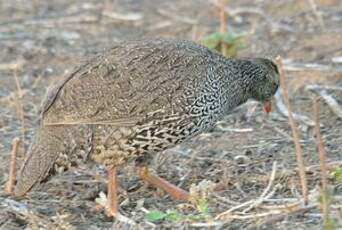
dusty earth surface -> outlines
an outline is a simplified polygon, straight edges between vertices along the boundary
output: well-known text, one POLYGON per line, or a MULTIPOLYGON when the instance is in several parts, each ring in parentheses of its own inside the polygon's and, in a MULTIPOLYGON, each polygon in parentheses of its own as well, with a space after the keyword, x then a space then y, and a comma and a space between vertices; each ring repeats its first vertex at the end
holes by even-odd
MULTIPOLYGON (((291 104, 294 112, 307 116, 308 120, 297 122, 305 161, 309 192, 309 205, 301 205, 301 191, 294 148, 288 121, 278 107, 267 117, 259 105, 251 101, 230 114, 210 132, 199 136, 187 143, 157 155, 152 167, 161 176, 185 189, 200 187, 204 192, 206 185, 214 182, 216 189, 203 198, 201 205, 179 203, 171 199, 168 195, 147 186, 138 179, 134 171, 134 165, 129 165, 119 171, 121 213, 136 222, 134 226, 118 222, 106 216, 104 210, 95 205, 95 200, 101 192, 106 192, 105 171, 101 166, 89 164, 54 177, 47 183, 23 198, 14 198, 3 192, 7 180, 12 138, 18 137, 22 140, 18 153, 18 165, 19 169, 37 124, 40 104, 49 87, 57 82, 83 60, 110 47, 114 42, 141 37, 169 37, 184 38, 197 41, 219 28, 218 12, 214 1, 194 0, 180 1, 145 0, 71 1, 62 0, 42 1, 18 1, 0 1, 0 200, 0 229, 107 229, 175 228, 184 229, 203 228, 222 229, 322 229, 323 225, 319 195, 319 164, 313 126, 312 98, 320 93, 320 89, 308 90, 309 85, 330 86, 326 92, 342 106, 342 5, 338 0, 232 1, 227 2, 228 18, 228 31, 244 32, 244 47, 238 51, 238 57, 253 57, 258 56, 272 58, 279 54, 284 58, 286 78, 289 87, 291 104), (145 215, 152 210, 170 214, 155 221, 145 215), (275 173, 273 180, 270 172, 275 173), (229 210, 225 215, 219 215, 229 210)), ((325 142, 327 162, 336 166, 329 167, 328 176, 331 224, 337 229, 341 227, 342 184, 332 174, 342 159, 342 120, 323 99, 321 103, 321 131, 325 142)))

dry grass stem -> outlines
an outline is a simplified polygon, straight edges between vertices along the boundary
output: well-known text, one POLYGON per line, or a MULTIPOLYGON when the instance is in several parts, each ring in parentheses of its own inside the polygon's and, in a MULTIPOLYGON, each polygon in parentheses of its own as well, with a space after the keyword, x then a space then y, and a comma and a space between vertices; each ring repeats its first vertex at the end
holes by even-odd
POLYGON ((206 222, 200 223, 202 222, 198 222, 196 223, 192 223, 191 225, 192 227, 201 228, 205 228, 216 227, 218 228, 223 227, 221 226, 225 224, 222 222, 206 222))
POLYGON ((276 177, 277 161, 273 162, 272 170, 271 174, 270 179, 267 186, 259 198, 254 201, 250 206, 243 210, 243 213, 245 213, 258 206, 263 203, 265 199, 272 197, 276 190, 278 186, 275 186, 272 191, 271 188, 273 187, 274 181, 276 177))
POLYGON ((219 122, 216 124, 216 128, 220 130, 220 131, 229 132, 244 133, 248 132, 252 132, 254 131, 253 128, 231 128, 227 125, 225 125, 225 122, 219 122))
POLYGON ((300 180, 301 184, 303 198, 304 204, 308 204, 308 194, 307 181, 305 172, 305 168, 301 147, 299 141, 299 136, 296 125, 294 119, 292 115, 292 111, 291 106, 289 100, 288 91, 286 85, 284 71, 281 57, 278 56, 276 60, 279 70, 280 83, 280 87, 281 87, 285 105, 288 111, 288 117, 292 132, 293 136, 294 145, 295 145, 297 164, 298 164, 300 180))
MULTIPOLYGON (((256 219, 273 216, 275 215, 274 220, 276 219, 278 221, 290 215, 307 212, 308 211, 316 207, 316 205, 313 205, 301 207, 302 206, 298 205, 297 206, 291 209, 286 210, 282 209, 275 209, 267 212, 257 213, 252 213, 247 215, 245 214, 230 214, 226 216, 226 220, 239 220, 256 219)), ((266 218, 266 222, 273 220, 273 218, 266 218)))
MULTIPOLYGON (((284 170, 281 172, 277 174, 276 179, 280 178, 289 177, 290 177, 296 174, 298 170, 299 173, 299 168, 294 169, 296 170, 284 170)), ((326 162, 326 167, 327 171, 333 170, 337 167, 341 167, 342 165, 342 161, 334 161, 332 162, 326 162)), ((320 165, 312 165, 305 167, 305 172, 308 173, 312 173, 318 170, 320 170, 320 165)), ((268 175, 264 175, 266 176, 262 176, 255 178, 255 179, 259 181, 265 181, 269 180, 270 176, 268 175)))
POLYGON ((242 213, 245 213, 258 206, 266 199, 270 198, 274 193, 277 188, 277 186, 271 191, 270 191, 273 186, 274 182, 276 176, 277 162, 274 162, 273 164, 271 176, 267 186, 259 198, 242 203, 233 207, 226 211, 222 213, 221 213, 215 217, 215 220, 222 219, 223 217, 230 216, 232 212, 241 208, 244 207, 248 206, 247 208, 242 211, 242 213))
POLYGON ((260 224, 259 225, 258 227, 254 228, 249 228, 252 229, 261 229, 260 226, 267 225, 269 225, 280 221, 285 218, 286 218, 290 215, 297 215, 301 213, 305 213, 317 207, 315 206, 317 205, 310 205, 308 206, 297 208, 289 212, 290 211, 286 212, 283 211, 280 215, 276 215, 276 216, 265 219, 265 221, 260 224))
POLYGON ((25 62, 22 60, 18 60, 13 62, 7 63, 1 63, 0 66, 0 71, 5 70, 14 70, 19 68, 23 66, 25 62))
POLYGON ((314 72, 322 72, 327 73, 325 72, 336 73, 340 73, 342 72, 342 68, 340 67, 332 67, 331 65, 327 65, 314 63, 287 63, 284 67, 285 70, 291 72, 309 72, 307 71, 314 72))
MULTIPOLYGON (((327 162, 325 163, 326 165, 326 169, 329 170, 333 169, 337 167, 342 167, 342 161, 335 161, 331 162, 327 162)), ((306 167, 306 171, 312 171, 320 167, 320 165, 313 165, 306 167)))
POLYGON ((342 91, 342 87, 337 86, 325 85, 307 85, 305 88, 308 90, 327 90, 342 91))
POLYGON ((20 117, 21 125, 21 131, 23 145, 25 142, 25 127, 24 112, 22 100, 22 98, 24 94, 21 88, 19 80, 17 76, 17 69, 14 69, 14 74, 13 74, 15 81, 17 91, 17 95, 15 98, 15 103, 17 111, 20 117))
POLYGON ((326 156, 326 152, 324 147, 324 143, 320 132, 320 115, 319 100, 316 96, 313 101, 313 107, 315 120, 316 124, 315 128, 316 142, 319 156, 321 181, 321 207, 323 215, 323 220, 325 224, 327 224, 329 220, 329 210, 327 184, 327 173, 326 156))
MULTIPOLYGON (((222 35, 226 33, 226 29, 227 23, 225 9, 225 0, 220 0, 219 12, 220 28, 220 34, 222 35)), ((221 52, 223 56, 226 56, 227 54, 228 48, 227 44, 223 41, 221 41, 221 52)))
POLYGON ((14 138, 12 142, 11 158, 10 165, 9 174, 9 178, 5 188, 5 191, 10 194, 14 193, 13 192, 13 189, 16 178, 16 158, 18 146, 20 142, 20 139, 18 138, 14 138))
POLYGON ((324 90, 320 91, 319 92, 320 96, 324 99, 327 104, 331 109, 338 117, 342 119, 342 109, 338 103, 334 98, 334 97, 330 95, 324 90))
POLYGON ((101 13, 103 15, 114 20, 127 21, 138 21, 143 19, 143 15, 140 13, 127 12, 123 13, 113 12, 107 11, 105 11, 101 13))

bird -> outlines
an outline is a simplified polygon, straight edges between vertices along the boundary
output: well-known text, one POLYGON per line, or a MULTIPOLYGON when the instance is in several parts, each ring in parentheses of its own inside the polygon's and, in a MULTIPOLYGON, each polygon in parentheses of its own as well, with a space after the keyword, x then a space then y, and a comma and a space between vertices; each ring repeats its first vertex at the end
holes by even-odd
POLYGON ((91 58, 71 71, 61 82, 51 89, 43 101, 39 122, 22 167, 14 192, 15 196, 23 196, 58 172, 67 170, 79 163, 91 161, 101 164, 106 168, 108 180, 107 201, 107 210, 110 217, 119 215, 117 188, 117 169, 132 161, 136 162, 137 172, 141 179, 167 192, 176 200, 185 201, 189 200, 189 193, 149 171, 148 165, 155 154, 177 145, 201 133, 211 129, 228 113, 251 98, 264 104, 266 112, 270 111, 272 98, 279 86, 279 74, 277 66, 270 60, 265 58, 245 58, 237 59, 224 57, 217 52, 191 41, 166 38, 145 38, 143 39, 118 42, 111 48, 91 58))

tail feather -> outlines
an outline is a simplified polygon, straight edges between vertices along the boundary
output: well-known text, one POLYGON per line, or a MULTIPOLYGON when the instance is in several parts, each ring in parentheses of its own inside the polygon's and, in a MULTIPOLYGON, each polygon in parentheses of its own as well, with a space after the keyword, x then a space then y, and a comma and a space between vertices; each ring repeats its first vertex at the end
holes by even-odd
POLYGON ((66 144, 61 141, 63 133, 58 127, 40 127, 37 131, 34 139, 31 145, 28 153, 20 173, 15 190, 15 196, 22 196, 41 183, 45 179, 49 176, 49 174, 53 168, 56 161, 60 153, 66 152, 66 144))

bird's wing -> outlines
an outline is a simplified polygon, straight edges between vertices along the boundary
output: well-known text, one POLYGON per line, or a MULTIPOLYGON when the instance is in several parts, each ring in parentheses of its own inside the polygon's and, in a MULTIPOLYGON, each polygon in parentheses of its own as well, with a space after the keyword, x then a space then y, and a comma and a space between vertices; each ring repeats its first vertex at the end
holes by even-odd
POLYGON ((162 42, 131 43, 118 45, 103 55, 99 55, 87 63, 81 66, 68 76, 64 81, 51 91, 43 105, 42 118, 44 125, 79 124, 108 124, 120 126, 130 126, 143 121, 150 114, 157 113, 161 116, 170 116, 184 113, 189 102, 196 97, 196 89, 206 75, 206 66, 208 55, 207 50, 196 47, 192 49, 187 45, 183 46, 171 42, 168 46, 162 42), (190 92, 191 95, 184 95, 190 92))
POLYGON ((51 131, 48 127, 43 127, 37 129, 35 136, 29 149, 24 163, 21 169, 20 175, 18 178, 15 190, 15 196, 21 196, 25 194, 33 188, 40 184, 45 178, 49 176, 49 172, 53 169, 53 166, 57 159, 59 154, 64 147, 63 143, 56 140, 56 138, 51 138, 51 133, 56 133, 56 129, 51 131))

